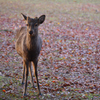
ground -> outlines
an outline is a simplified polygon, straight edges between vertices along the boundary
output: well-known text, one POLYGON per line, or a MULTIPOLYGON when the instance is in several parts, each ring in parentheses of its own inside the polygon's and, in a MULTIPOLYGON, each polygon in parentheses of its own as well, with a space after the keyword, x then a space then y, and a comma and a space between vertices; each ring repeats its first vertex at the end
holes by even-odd
MULTIPOLYGON (((95 100, 100 100, 100 0, 43 0, 9 0, 3 1, 5 0, 0 0, 0 100, 22 100, 26 99, 26 100, 30 99, 41 100, 95 100), (37 96, 37 89, 32 88, 30 81, 29 77, 28 83, 28 87, 27 91, 28 95, 27 97, 23 97, 23 88, 21 84, 23 67, 22 64, 22 59, 17 53, 15 49, 15 40, 14 35, 15 37, 14 31, 18 28, 25 25, 21 12, 31 17, 38 17, 43 14, 47 15, 46 16, 46 20, 43 24, 39 26, 39 35, 41 36, 43 43, 41 52, 39 57, 38 70, 39 80, 41 91, 44 96, 37 96)), ((34 76, 34 81, 36 86, 36 81, 34 76)))

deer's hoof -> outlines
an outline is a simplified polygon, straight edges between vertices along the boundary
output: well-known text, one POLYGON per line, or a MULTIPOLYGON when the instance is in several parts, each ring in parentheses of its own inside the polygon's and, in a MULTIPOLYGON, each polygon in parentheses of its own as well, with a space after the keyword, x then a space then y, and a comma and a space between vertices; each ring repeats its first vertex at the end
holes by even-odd
POLYGON ((24 97, 29 96, 25 93, 23 93, 23 95, 24 97))
POLYGON ((44 95, 40 93, 37 95, 42 96, 44 95))
POLYGON ((20 84, 24 85, 24 82, 23 82, 20 84))
POLYGON ((31 87, 36 88, 34 85, 31 87))

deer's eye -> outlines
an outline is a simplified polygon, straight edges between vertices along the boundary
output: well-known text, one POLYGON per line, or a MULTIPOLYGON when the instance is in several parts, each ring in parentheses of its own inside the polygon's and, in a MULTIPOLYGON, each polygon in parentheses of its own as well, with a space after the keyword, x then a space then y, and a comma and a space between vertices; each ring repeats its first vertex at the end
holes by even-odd
POLYGON ((35 23, 35 26, 38 26, 38 23, 35 23))
POLYGON ((26 26, 29 26, 29 24, 26 24, 26 26))

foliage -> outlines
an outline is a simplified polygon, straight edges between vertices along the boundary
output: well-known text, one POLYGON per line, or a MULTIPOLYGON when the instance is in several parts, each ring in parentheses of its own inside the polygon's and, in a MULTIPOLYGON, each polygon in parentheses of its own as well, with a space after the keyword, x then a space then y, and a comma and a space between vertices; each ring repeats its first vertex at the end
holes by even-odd
MULTIPOLYGON (((14 35, 15 37, 14 30, 22 26, 26 26, 20 14, 23 13, 32 16, 39 16, 46 13, 46 20, 44 24, 39 27, 39 31, 43 41, 43 45, 39 59, 38 70, 40 85, 43 96, 38 98, 37 91, 31 87, 30 81, 28 81, 28 87, 27 92, 30 95, 24 99, 44 99, 42 100, 52 99, 58 99, 64 100, 62 99, 77 100, 92 100, 90 99, 99 100, 100 98, 100 0, 49 0, 6 0, 6 3, 4 0, 0 0, 1 11, 0 16, 0 61, 0 99, 12 100, 16 99, 21 100, 25 98, 22 97, 23 87, 21 86, 22 72, 23 69, 22 64, 21 57, 16 53, 14 45, 15 42, 14 35)), ((34 76, 34 82, 36 82, 34 76)))

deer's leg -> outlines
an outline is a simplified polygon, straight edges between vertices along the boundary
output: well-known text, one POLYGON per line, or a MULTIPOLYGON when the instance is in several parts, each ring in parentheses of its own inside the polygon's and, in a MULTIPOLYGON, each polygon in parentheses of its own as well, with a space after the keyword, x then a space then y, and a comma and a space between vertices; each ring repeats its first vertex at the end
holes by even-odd
POLYGON ((29 73, 28 68, 29 62, 28 61, 24 61, 25 65, 25 83, 23 95, 26 96, 27 94, 26 95, 27 86, 28 74, 29 73))
POLYGON ((32 73, 31 62, 29 64, 29 69, 31 81, 32 86, 35 88, 33 78, 32 73))
POLYGON ((38 91, 39 95, 41 95, 39 83, 38 79, 37 66, 38 60, 36 60, 32 62, 34 70, 34 72, 37 84, 38 91))
POLYGON ((22 86, 24 84, 25 74, 25 62, 23 60, 23 75, 22 82, 22 86))

